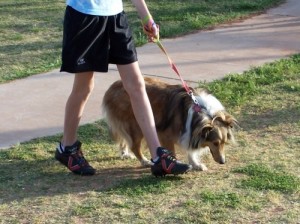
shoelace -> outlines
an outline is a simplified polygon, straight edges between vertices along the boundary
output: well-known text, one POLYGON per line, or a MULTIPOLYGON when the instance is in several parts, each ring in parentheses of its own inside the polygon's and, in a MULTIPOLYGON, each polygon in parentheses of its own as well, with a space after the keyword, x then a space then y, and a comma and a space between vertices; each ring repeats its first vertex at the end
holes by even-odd
POLYGON ((81 151, 78 150, 78 151, 71 155, 78 161, 78 165, 80 166, 83 166, 88 165, 88 164, 83 155, 81 151))
POLYGON ((175 161, 177 160, 175 156, 170 152, 165 152, 163 156, 161 157, 164 157, 169 160, 174 162, 175 161))
POLYGON ((177 160, 175 156, 171 155, 170 155, 166 157, 170 160, 175 161, 177 160))

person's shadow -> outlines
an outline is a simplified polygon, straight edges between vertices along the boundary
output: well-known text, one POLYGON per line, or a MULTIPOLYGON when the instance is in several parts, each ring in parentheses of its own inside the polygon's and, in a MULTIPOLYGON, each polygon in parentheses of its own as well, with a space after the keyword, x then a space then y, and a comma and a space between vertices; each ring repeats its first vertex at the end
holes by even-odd
MULTIPOLYGON (((149 167, 140 167, 138 161, 134 162, 131 166, 122 167, 114 166, 115 167, 97 169, 96 175, 90 176, 85 176, 75 175, 53 158, 41 160, 34 160, 30 161, 11 159, 5 159, 6 155, 5 151, 1 153, 0 159, 1 163, 0 168, 0 204, 15 201, 20 201, 27 198, 36 198, 41 196, 45 196, 49 197, 59 195, 78 193, 82 193, 90 191, 104 191, 125 188, 130 188, 131 193, 135 191, 135 189, 146 188, 150 185, 159 188, 160 182, 165 180, 166 178, 156 178, 152 175, 149 167)), ((171 176, 166 179, 169 181, 176 180, 182 178, 177 176, 171 176)), ((110 157, 106 159, 113 161, 120 160, 122 159, 110 157)), ((91 162, 96 162, 92 160, 91 162)))

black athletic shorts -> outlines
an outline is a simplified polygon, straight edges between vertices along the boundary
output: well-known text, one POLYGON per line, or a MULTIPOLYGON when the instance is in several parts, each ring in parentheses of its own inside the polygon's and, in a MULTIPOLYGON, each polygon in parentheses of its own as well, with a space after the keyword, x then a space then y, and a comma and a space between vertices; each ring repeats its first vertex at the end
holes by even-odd
POLYGON ((65 13, 64 23, 61 71, 65 71, 70 73, 89 72, 87 71, 108 72, 108 64, 129 64, 137 61, 137 56, 131 30, 128 25, 127 17, 125 13, 123 12, 113 16, 97 16, 84 14, 75 10, 71 7, 67 6, 65 13))

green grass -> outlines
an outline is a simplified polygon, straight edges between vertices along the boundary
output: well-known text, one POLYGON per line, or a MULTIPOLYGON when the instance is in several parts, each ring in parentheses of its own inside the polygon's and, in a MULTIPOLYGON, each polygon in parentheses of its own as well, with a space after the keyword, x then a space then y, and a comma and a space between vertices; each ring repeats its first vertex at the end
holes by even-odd
MULTIPOLYGON (((70 173, 53 158, 56 143, 61 139, 61 134, 33 140, 0 152, 0 223, 204 223, 298 223, 300 219, 300 134, 300 54, 292 57, 254 68, 240 75, 232 74, 223 79, 208 83, 199 83, 199 87, 205 87, 215 94, 238 120, 240 126, 235 132, 237 144, 227 146, 227 163, 223 166, 216 164, 209 155, 204 159, 209 169, 207 172, 193 172, 180 176, 169 176, 165 178, 155 178, 151 176, 149 168, 140 168, 138 160, 120 160, 117 148, 110 137, 106 123, 102 120, 91 124, 81 126, 79 130, 79 138, 84 140, 84 151, 87 159, 97 170, 97 175, 90 177, 76 176, 70 173)), ((0 83, 2 83, 59 67, 61 34, 64 1, 21 1, 5 0, 0 2, 0 62, 0 83)), ((218 24, 249 16, 250 14, 260 12, 281 1, 255 0, 241 1, 228 0, 220 1, 207 0, 189 1, 166 0, 162 1, 149 1, 149 6, 161 29, 161 37, 171 37, 191 32, 196 29, 208 29, 218 24)), ((140 29, 140 23, 133 9, 126 0, 125 5, 133 27, 137 44, 142 45, 146 40, 140 29)), ((185 155, 179 151, 178 158, 186 161, 185 155)))
POLYGON ((64 1, 41 1, 37 0, 23 1, 5 0, 0 2, 0 27, 1 31, 0 38, 0 83, 1 83, 35 74, 59 67, 60 63, 62 27, 63 10, 64 6, 64 1))
MULTIPOLYGON (((79 130, 79 138, 84 140, 84 151, 87 159, 97 170, 97 175, 89 177, 76 176, 70 173, 53 158, 55 146, 60 139, 61 135, 39 138, 0 152, 0 223, 166 223, 297 223, 300 219, 300 146, 300 92, 297 88, 300 84, 299 65, 300 54, 249 70, 242 75, 232 74, 222 80, 209 83, 200 83, 201 87, 209 88, 224 100, 228 110, 238 119, 240 127, 235 131, 237 144, 226 146, 227 163, 223 165, 216 164, 210 155, 204 158, 209 170, 205 172, 196 171, 180 176, 169 176, 165 178, 156 178, 151 176, 149 168, 141 168, 137 160, 120 160, 117 148, 111 140, 106 123, 102 120, 91 124, 81 126, 79 130), (258 90, 242 93, 236 96, 236 86, 242 86, 246 89, 250 81, 258 90), (227 101, 228 96, 234 103, 227 101), (222 88, 225 92, 222 97, 222 88), (235 100, 237 97, 243 100, 235 100), (260 79, 260 74, 264 74, 260 79)), ((178 152, 179 159, 185 161, 185 154, 178 152)))
POLYGON ((161 37, 167 37, 185 34, 198 29, 208 29, 220 24, 243 18, 255 13, 259 13, 283 1, 276 1, 268 0, 264 1, 258 0, 251 1, 247 0, 237 1, 233 0, 219 1, 209 0, 203 1, 199 0, 183 1, 162 1, 156 0, 154 1, 148 1, 148 4, 154 17, 161 26, 162 28, 161 37))
POLYGON ((251 164, 241 168, 237 168, 234 172, 245 174, 251 177, 247 179, 243 179, 239 185, 240 187, 245 188, 249 187, 254 188, 260 190, 272 190, 286 192, 291 192, 295 191, 300 190, 300 179, 295 176, 288 174, 284 172, 280 172, 271 169, 262 164, 251 164))
POLYGON ((238 208, 242 203, 238 194, 237 193, 223 192, 205 191, 204 191, 200 193, 201 198, 203 202, 204 203, 209 204, 212 206, 217 206, 233 208, 238 208))
MULTIPOLYGON (((63 16, 65 7, 65 0, 54 1, 48 0, 43 1, 39 0, 1 0, 0 5, 0 83, 4 83, 13 80, 48 71, 60 67, 61 61, 60 57, 61 53, 62 31, 63 16)), ((231 0, 220 0, 216 1, 212 0, 190 0, 186 1, 174 0, 168 0, 160 1, 148 1, 149 7, 157 23, 160 24, 162 38, 173 37, 185 34, 201 29, 208 29, 222 23, 225 23, 244 18, 263 11, 268 8, 278 4, 284 0, 245 0, 241 1, 231 0)), ((137 47, 143 45, 147 40, 141 29, 141 23, 135 10, 129 0, 124 1, 125 10, 128 14, 136 43, 137 47)))

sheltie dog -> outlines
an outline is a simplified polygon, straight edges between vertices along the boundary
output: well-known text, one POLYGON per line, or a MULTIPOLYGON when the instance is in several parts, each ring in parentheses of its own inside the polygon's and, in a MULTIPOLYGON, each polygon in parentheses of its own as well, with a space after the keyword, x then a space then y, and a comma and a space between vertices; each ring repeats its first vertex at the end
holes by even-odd
MULTIPOLYGON (((215 161, 220 164, 224 164, 225 160, 224 145, 230 141, 234 141, 234 137, 232 129, 237 122, 235 118, 226 112, 222 104, 213 95, 202 89, 200 90, 191 89, 200 107, 200 111, 195 109, 195 104, 191 97, 181 85, 171 85, 158 79, 149 78, 145 78, 146 90, 152 107, 157 131, 161 145, 175 154, 175 145, 187 151, 188 160, 194 169, 205 171, 207 168, 201 161, 201 155, 209 149, 215 161)), ((130 155, 129 148, 144 167, 152 163, 143 155, 141 148, 141 144, 144 137, 140 128, 135 118, 131 105, 129 97, 124 88, 120 80, 113 83, 106 92, 103 99, 102 107, 113 137, 119 144, 122 157, 127 157, 130 155)))

